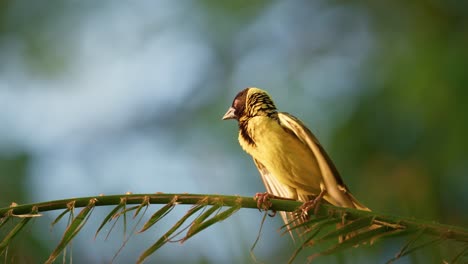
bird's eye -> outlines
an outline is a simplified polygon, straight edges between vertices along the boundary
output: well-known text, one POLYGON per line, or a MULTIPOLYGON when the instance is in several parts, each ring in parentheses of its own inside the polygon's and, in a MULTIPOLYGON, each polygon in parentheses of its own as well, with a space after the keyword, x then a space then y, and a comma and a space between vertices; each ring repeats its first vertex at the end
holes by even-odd
POLYGON ((238 109, 240 105, 239 106, 240 103, 238 99, 235 99, 233 103, 233 108, 238 109))
POLYGON ((232 105, 232 106, 235 110, 235 114, 238 115, 240 114, 240 110, 242 110, 241 104, 239 100, 237 99, 235 99, 232 105))

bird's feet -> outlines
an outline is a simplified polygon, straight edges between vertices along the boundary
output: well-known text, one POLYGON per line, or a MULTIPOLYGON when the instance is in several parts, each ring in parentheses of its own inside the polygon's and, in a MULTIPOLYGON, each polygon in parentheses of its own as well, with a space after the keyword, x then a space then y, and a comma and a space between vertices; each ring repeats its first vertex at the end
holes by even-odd
POLYGON ((320 204, 323 197, 325 193, 325 191, 322 191, 318 196, 311 200, 304 202, 304 204, 299 207, 298 212, 301 218, 306 219, 308 219, 309 213, 313 208, 313 211, 314 215, 317 215, 320 204))
MULTIPOLYGON (((256 193, 253 199, 257 201, 257 206, 260 211, 264 210, 265 211, 271 210, 270 209, 272 205, 271 199, 274 198, 276 198, 276 196, 272 195, 267 192, 263 193, 256 193)), ((276 211, 272 209, 272 213, 268 215, 271 217, 272 217, 276 215, 276 211)))

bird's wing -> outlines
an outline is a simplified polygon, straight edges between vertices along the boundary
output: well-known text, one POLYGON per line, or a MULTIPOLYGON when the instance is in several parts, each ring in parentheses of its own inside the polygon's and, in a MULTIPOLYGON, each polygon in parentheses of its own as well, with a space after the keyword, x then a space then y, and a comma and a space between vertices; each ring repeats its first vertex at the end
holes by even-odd
POLYGON ((260 173, 263 182, 266 188, 268 193, 281 197, 291 199, 298 200, 304 202, 308 201, 316 197, 315 196, 299 194, 296 190, 285 185, 278 181, 278 178, 271 174, 265 166, 254 158, 254 162, 260 173))
POLYGON ((340 206, 360 209, 361 210, 370 210, 363 205, 352 196, 343 181, 333 163, 317 139, 309 129, 297 118, 287 113, 278 113, 280 123, 284 129, 293 134, 301 141, 308 146, 316 158, 321 172, 322 181, 327 193, 324 197, 329 202, 335 205, 340 206))
MULTIPOLYGON (((268 193, 277 196, 285 198, 296 199, 303 201, 307 201, 302 197, 298 197, 297 193, 292 189, 289 188, 285 185, 280 183, 277 178, 273 176, 263 164, 258 161, 259 160, 254 159, 254 162, 257 167, 259 172, 260 172, 261 178, 266 188, 268 193)), ((293 213, 281 211, 280 214, 284 222, 287 226, 289 232, 293 240, 294 240, 290 227, 288 224, 297 219, 293 213)))
POLYGON ((260 173, 263 182, 267 190, 267 192, 276 196, 295 199, 297 195, 293 190, 289 188, 285 185, 280 183, 277 179, 277 178, 273 176, 263 164, 258 161, 259 160, 254 159, 254 162, 258 169, 260 173))

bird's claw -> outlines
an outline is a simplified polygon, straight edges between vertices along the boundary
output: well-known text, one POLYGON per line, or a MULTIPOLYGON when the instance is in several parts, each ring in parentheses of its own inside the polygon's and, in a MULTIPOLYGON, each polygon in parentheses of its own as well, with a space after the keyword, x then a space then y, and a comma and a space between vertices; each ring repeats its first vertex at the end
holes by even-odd
MULTIPOLYGON (((270 209, 272 205, 271 198, 275 197, 267 192, 264 193, 256 193, 253 199, 257 201, 257 206, 260 211, 264 210, 265 211, 271 210, 270 209)), ((276 215, 276 211, 274 210, 273 209, 271 215, 270 213, 268 214, 270 217, 274 217, 276 215)))
POLYGON ((314 215, 317 215, 323 195, 320 195, 315 198, 315 199, 305 202, 299 207, 298 212, 301 218, 306 219, 308 219, 309 215, 309 213, 313 208, 314 215))

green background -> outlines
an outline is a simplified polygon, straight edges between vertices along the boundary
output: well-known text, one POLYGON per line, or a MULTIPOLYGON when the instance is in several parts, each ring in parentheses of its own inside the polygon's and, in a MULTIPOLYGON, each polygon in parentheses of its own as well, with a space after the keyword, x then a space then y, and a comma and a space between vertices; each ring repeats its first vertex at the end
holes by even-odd
MULTIPOLYGON (((2 0, 0 4, 0 208, 12 203, 26 203, 103 193, 184 192, 252 195, 264 190, 251 159, 238 147, 236 123, 220 121, 238 90, 255 85, 268 91, 279 109, 293 114, 305 122, 323 143, 354 195, 374 211, 464 226, 468 221, 468 140, 468 2, 461 1, 246 1, 14 1, 2 0)), ((175 244, 152 257, 153 262, 226 263, 250 262, 249 249, 255 238, 262 215, 253 212, 243 212, 181 246, 175 244)), ((8 260, 17 263, 41 263, 60 239, 60 229, 48 230, 53 213, 28 228, 9 249, 8 260)), ((110 241, 92 240, 94 228, 88 225, 89 232, 79 235, 72 251, 76 264, 86 261, 108 263, 122 239, 116 234, 110 241)), ((263 231, 256 257, 267 263, 284 262, 295 248, 286 236, 280 237, 276 230, 280 225, 279 219, 271 219, 263 231)), ((392 257, 404 243, 396 239, 368 249, 354 249, 339 255, 320 259, 325 263, 381 263, 392 257)), ((439 263, 458 250, 435 247, 404 259, 400 263, 439 263)), ((151 234, 134 237, 116 262, 132 261, 157 236, 151 234)))

